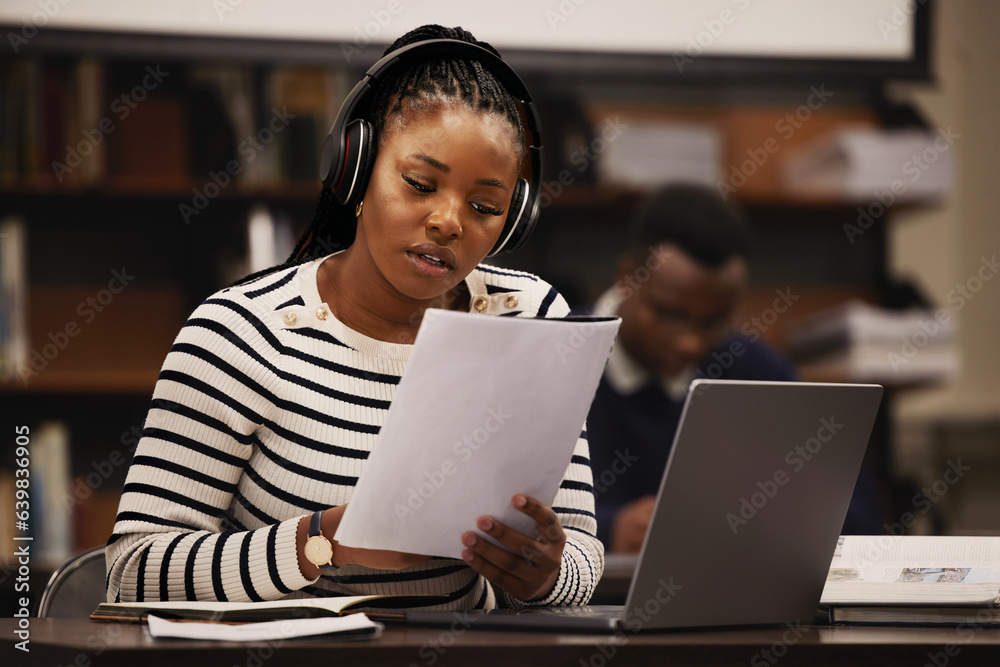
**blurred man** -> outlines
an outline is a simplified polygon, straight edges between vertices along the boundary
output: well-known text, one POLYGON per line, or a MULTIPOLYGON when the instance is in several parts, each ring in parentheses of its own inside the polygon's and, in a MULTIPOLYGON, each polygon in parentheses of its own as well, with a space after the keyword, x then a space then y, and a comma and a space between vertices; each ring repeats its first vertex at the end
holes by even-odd
MULTIPOLYGON (((643 542, 689 383, 695 378, 793 381, 798 377, 788 361, 762 343, 737 334, 739 306, 747 284, 751 234, 741 214, 706 187, 673 185, 656 192, 639 207, 632 223, 630 251, 619 263, 619 280, 594 306, 595 315, 620 315, 622 324, 587 420, 597 504, 598 535, 609 549, 618 552, 638 552, 643 542)), ((713 493, 709 479, 704 492, 713 493)))

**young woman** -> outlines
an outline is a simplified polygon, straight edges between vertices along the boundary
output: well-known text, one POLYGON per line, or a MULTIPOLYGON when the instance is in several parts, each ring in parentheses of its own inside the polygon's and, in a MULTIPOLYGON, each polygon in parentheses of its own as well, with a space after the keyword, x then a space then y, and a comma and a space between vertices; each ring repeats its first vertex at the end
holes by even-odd
MULTIPOLYGON (((532 275, 480 265, 500 239, 527 149, 519 105, 490 70, 477 61, 444 53, 396 64, 376 80, 370 102, 356 112, 373 123, 375 156, 361 202, 344 206, 325 188, 313 220, 288 263, 213 295, 193 313, 167 356, 123 493, 116 524, 107 548, 108 600, 271 600, 290 595, 446 594, 442 609, 489 608, 500 605, 587 603, 603 569, 603 548, 597 539, 587 442, 581 438, 552 507, 518 494, 510 502, 537 522, 537 534, 524 535, 485 515, 462 536, 463 560, 351 548, 331 540, 395 393, 425 309, 432 307, 508 316, 563 316, 569 309, 552 287, 532 275), (476 536, 475 527, 512 549, 513 554, 476 536)), ((402 37, 388 51, 423 40, 445 38, 480 44, 464 30, 425 26, 402 37)))

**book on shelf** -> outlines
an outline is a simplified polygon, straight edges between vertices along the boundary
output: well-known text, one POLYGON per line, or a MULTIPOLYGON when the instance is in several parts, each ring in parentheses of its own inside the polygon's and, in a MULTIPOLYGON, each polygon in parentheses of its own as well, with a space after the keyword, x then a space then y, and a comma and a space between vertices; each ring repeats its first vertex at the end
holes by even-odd
POLYGON ((233 182, 254 188, 316 181, 322 143, 334 119, 345 91, 345 75, 339 68, 292 64, 274 65, 197 61, 174 63, 164 70, 125 58, 28 56, 0 64, 0 183, 7 187, 84 188, 108 184, 133 189, 185 189, 188 183, 214 182, 220 189, 233 182))
POLYGON ((315 183, 319 169, 321 151, 326 135, 334 123, 341 99, 345 96, 345 82, 338 72, 327 67, 303 65, 284 65, 275 67, 268 72, 266 97, 270 102, 269 113, 274 112, 281 118, 275 118, 276 136, 278 150, 277 157, 283 179, 315 183))
POLYGON ((982 536, 957 537, 880 535, 876 536, 840 536, 820 603, 828 613, 832 623, 910 624, 964 624, 970 627, 1000 625, 1000 537, 982 536))
POLYGON ((10 381, 19 377, 19 373, 27 366, 30 350, 27 310, 27 230, 23 220, 12 215, 0 221, 0 381, 10 381))
POLYGON ((335 617, 364 612, 367 616, 375 618, 403 618, 400 609, 416 606, 429 606, 447 601, 447 596, 433 595, 372 595, 308 598, 253 602, 167 601, 109 603, 100 603, 89 618, 96 621, 146 623, 150 614, 163 619, 227 623, 252 623, 282 620, 335 617))

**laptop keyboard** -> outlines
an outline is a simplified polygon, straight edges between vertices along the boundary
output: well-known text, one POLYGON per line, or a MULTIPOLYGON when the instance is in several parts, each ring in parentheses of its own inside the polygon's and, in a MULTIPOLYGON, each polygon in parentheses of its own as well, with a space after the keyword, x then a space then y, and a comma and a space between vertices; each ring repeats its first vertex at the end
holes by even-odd
POLYGON ((516 609, 506 609, 494 610, 489 613, 493 614, 514 615, 558 615, 580 617, 588 617, 593 616, 604 617, 622 615, 625 609, 622 605, 589 605, 586 606, 527 607, 516 609))

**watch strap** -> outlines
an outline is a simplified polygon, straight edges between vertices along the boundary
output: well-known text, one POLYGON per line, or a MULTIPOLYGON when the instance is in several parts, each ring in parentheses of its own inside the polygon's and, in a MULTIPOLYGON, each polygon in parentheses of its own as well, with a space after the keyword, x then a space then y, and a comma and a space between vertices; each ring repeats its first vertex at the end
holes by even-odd
POLYGON ((308 536, 310 537, 322 535, 322 523, 323 510, 319 510, 313 514, 310 520, 309 531, 308 536))

